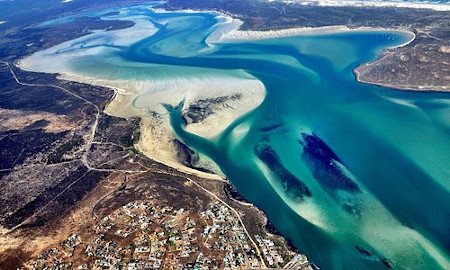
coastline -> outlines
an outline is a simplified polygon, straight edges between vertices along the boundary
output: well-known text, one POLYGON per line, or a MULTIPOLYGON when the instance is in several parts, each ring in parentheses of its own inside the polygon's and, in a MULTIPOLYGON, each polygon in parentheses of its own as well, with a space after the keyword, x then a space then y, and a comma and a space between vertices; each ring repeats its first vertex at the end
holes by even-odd
MULTIPOLYGON (((217 34, 211 35, 211 39, 207 38, 207 42, 213 44, 216 42, 227 42, 231 43, 239 41, 246 41, 267 40, 284 37, 295 36, 309 36, 335 34, 362 32, 394 32, 408 36, 408 39, 403 43, 390 47, 385 48, 384 51, 404 47, 412 43, 416 38, 416 34, 412 30, 406 29, 376 28, 378 27, 349 27, 345 25, 328 26, 320 27, 302 27, 285 29, 260 31, 248 30, 240 30, 240 28, 243 24, 243 21, 227 16, 229 15, 221 14, 224 19, 222 28, 217 34)), ((359 69, 365 66, 369 66, 374 62, 380 60, 383 56, 383 52, 376 60, 366 63, 364 63, 354 68, 355 79, 359 82, 378 86, 392 88, 399 91, 442 92, 448 92, 448 89, 436 88, 416 87, 405 85, 400 86, 389 84, 373 82, 363 79, 360 73, 359 69)))
POLYGON ((141 119, 140 130, 141 135, 138 141, 134 146, 137 150, 146 156, 160 163, 184 173, 204 178, 215 180, 225 181, 225 177, 221 175, 220 171, 216 170, 212 173, 205 172, 183 165, 176 157, 175 149, 172 143, 176 138, 174 133, 170 128, 170 124, 167 119, 163 119, 160 113, 153 112, 145 113, 141 110, 135 109, 129 105, 132 101, 133 93, 121 88, 112 86, 105 82, 93 81, 86 82, 85 79, 65 74, 59 74, 58 79, 69 81, 75 81, 108 88, 114 90, 114 95, 108 102, 105 108, 104 113, 111 116, 123 118, 139 117, 141 119))
MULTIPOLYGON (((256 40, 261 40, 293 36, 311 36, 335 34, 346 33, 371 32, 395 32, 410 36, 410 38, 406 42, 392 47, 393 48, 402 47, 411 43, 416 37, 415 33, 407 29, 396 29, 377 27, 351 27, 344 25, 340 25, 317 27, 300 27, 284 29, 256 31, 254 30, 240 30, 240 28, 243 24, 242 20, 230 18, 223 23, 225 26, 221 30, 220 34, 216 34, 218 42, 224 42, 249 41, 256 40)), ((225 17, 224 13, 222 16, 225 17)))
MULTIPOLYGON (((30 56, 19 60, 16 65, 23 70, 53 73, 59 72, 60 79, 108 87, 115 91, 114 97, 108 104, 105 110, 107 114, 120 117, 139 117, 143 119, 141 126, 141 137, 135 147, 147 156, 157 161, 184 172, 212 179, 224 179, 217 170, 217 174, 206 173, 186 166, 177 160, 172 141, 176 138, 167 119, 167 114, 160 105, 160 101, 171 104, 187 98, 186 106, 202 99, 218 97, 220 94, 231 95, 235 93, 244 94, 244 98, 229 102, 222 108, 217 108, 205 120, 198 123, 190 123, 186 126, 186 130, 206 138, 212 139, 216 136, 237 118, 259 106, 265 98, 264 86, 258 80, 240 79, 234 82, 229 78, 220 79, 214 84, 218 88, 223 88, 214 95, 210 93, 205 96, 198 84, 211 86, 211 80, 206 79, 190 82, 192 86, 188 91, 178 91, 162 94, 160 90, 183 86, 187 88, 185 82, 169 85, 165 82, 158 84, 151 81, 148 85, 144 82, 135 83, 123 81, 105 80, 73 74, 63 70, 62 65, 58 65, 57 70, 40 70, 35 67, 28 67, 25 59, 30 60, 30 56), (130 106, 139 91, 136 86, 140 83, 142 88, 158 88, 152 98, 159 101, 147 107, 147 111, 137 109, 130 106), (234 89, 241 88, 237 91, 232 92, 222 87, 227 84, 231 84, 234 89), (164 96, 176 96, 175 100, 168 100, 160 99, 164 96), (149 113, 154 113, 163 119, 156 120, 155 115, 149 117, 149 113), (189 95, 195 84, 197 89, 189 95)), ((383 31, 396 31, 412 37, 406 42, 395 47, 405 46, 414 40, 415 34, 409 31, 366 27, 352 28, 345 26, 313 27, 303 27, 287 29, 263 31, 247 31, 239 30, 243 22, 226 14, 215 12, 223 21, 219 23, 217 29, 205 40, 210 47, 219 42, 233 42, 245 40, 255 40, 268 39, 298 35, 321 35, 352 32, 383 31)), ((135 26, 131 27, 141 33, 154 34, 156 30, 153 26, 144 30, 140 29, 142 17, 134 16, 135 26)), ((129 31, 129 29, 110 31, 114 38, 118 39, 120 31, 129 31)), ((91 35, 105 34, 101 31, 94 31, 91 35)), ((122 46, 128 42, 117 40, 122 46)), ((202 163, 214 164, 210 159, 202 163)), ((184 10, 181 12, 192 13, 192 10, 184 10)), ((135 40, 137 36, 133 35, 131 40, 135 40)), ((60 47, 63 43, 49 49, 60 47)), ((184 113, 187 108, 183 108, 184 113)))
MULTIPOLYGON (((437 11, 449 11, 450 7, 447 5, 442 3, 418 2, 412 2, 400 1, 390 2, 385 0, 383 1, 373 1, 349 0, 345 1, 331 0, 280 0, 280 2, 297 4, 302 5, 308 6, 331 7, 374 7, 397 8, 422 9, 429 9, 437 11)), ((265 1, 272 2, 276 0, 267 0, 265 1)))
POLYGON ((357 67, 353 70, 353 74, 355 75, 355 80, 356 80, 361 83, 368 84, 380 87, 384 87, 389 88, 396 91, 409 92, 435 93, 449 93, 450 91, 450 87, 445 88, 439 87, 430 86, 428 87, 423 86, 419 87, 411 85, 405 85, 399 86, 387 83, 373 82, 369 80, 366 80, 361 77, 363 76, 361 73, 358 69, 365 66, 370 65, 370 63, 366 63, 368 64, 364 64, 357 67))
POLYGON ((140 128, 141 136, 135 147, 146 156, 158 162, 181 172, 212 180, 225 181, 225 177, 221 176, 219 171, 214 170, 215 173, 210 173, 189 167, 183 164, 176 157, 175 148, 172 142, 176 139, 175 136, 171 130, 167 130, 167 125, 160 125, 157 119, 150 117, 142 117, 142 122, 140 128), (154 153, 158 150, 158 156, 154 153))
MULTIPOLYGON (((386 48, 378 57, 378 58, 370 62, 360 64, 356 67, 352 71, 355 77, 355 80, 359 82, 376 86, 389 88, 393 90, 400 91, 412 92, 433 93, 450 93, 450 85, 425 85, 424 83, 420 84, 405 84, 404 82, 400 81, 396 84, 394 80, 393 83, 384 82, 373 78, 370 73, 371 71, 370 69, 378 66, 382 66, 384 62, 392 61, 393 57, 398 57, 399 53, 401 58, 405 53, 399 50, 396 55, 394 49, 399 49, 405 47, 413 42, 417 39, 417 34, 412 32, 414 36, 408 41, 403 44, 396 46, 386 48), (369 73, 369 76, 365 76, 365 73, 369 73)), ((407 53, 414 51, 414 47, 411 48, 407 53)))
POLYGON ((375 62, 382 60, 386 51, 404 47, 415 41, 417 37, 416 33, 409 29, 394 28, 362 27, 350 27, 343 25, 316 27, 304 27, 284 29, 259 31, 249 30, 239 30, 243 23, 241 20, 232 18, 224 14, 222 16, 225 20, 223 23, 224 25, 219 33, 215 34, 211 40, 206 40, 210 43, 219 42, 231 43, 239 41, 245 41, 268 40, 278 38, 293 36, 310 36, 347 33, 368 32, 395 32, 409 37, 405 42, 397 45, 385 48, 378 58, 373 61, 367 63, 363 63, 354 68, 353 72, 355 76, 355 80, 361 83, 369 84, 381 87, 385 87, 400 91, 407 91, 431 93, 448 93, 450 90, 449 86, 428 86, 398 85, 373 81, 364 79, 360 70, 365 67, 371 66, 375 62))
MULTIPOLYGON (((384 51, 405 47, 412 43, 417 38, 416 33, 408 29, 398 29, 367 27, 354 27, 354 28, 343 25, 318 27, 303 27, 286 29, 262 31, 244 30, 239 30, 243 22, 240 20, 229 17, 223 24, 225 25, 220 33, 214 36, 215 40, 207 40, 211 43, 218 42, 227 42, 246 41, 267 40, 284 37, 295 36, 310 36, 347 33, 368 32, 393 32, 408 36, 408 39, 404 42, 397 45, 385 48, 384 51)), ((373 82, 368 80, 364 80, 359 70, 361 67, 370 66, 373 62, 378 61, 384 56, 383 52, 376 60, 357 66, 353 71, 355 78, 358 82, 384 87, 392 88, 399 91, 432 92, 448 92, 450 88, 434 87, 417 87, 405 85, 401 85, 401 86, 389 84, 373 82)))

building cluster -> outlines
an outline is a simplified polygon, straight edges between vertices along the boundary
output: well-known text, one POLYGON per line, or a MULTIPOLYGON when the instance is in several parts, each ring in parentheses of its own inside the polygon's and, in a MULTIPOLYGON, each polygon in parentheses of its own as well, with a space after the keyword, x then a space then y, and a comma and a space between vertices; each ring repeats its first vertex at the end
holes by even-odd
POLYGON ((61 269, 59 270, 68 269, 73 269, 72 267, 72 263, 65 260, 65 256, 66 256, 64 252, 57 248, 51 248, 46 251, 38 256, 35 260, 31 262, 27 268, 36 269, 61 269))
POLYGON ((281 268, 293 258, 292 253, 281 252, 281 248, 271 240, 259 235, 254 235, 255 241, 251 241, 237 216, 225 205, 219 202, 210 203, 205 209, 198 211, 155 204, 151 201, 137 201, 125 205, 99 220, 90 232, 69 235, 58 247, 52 248, 40 255, 28 264, 29 268, 36 269, 124 269, 132 270, 143 269, 238 269, 261 268, 264 262, 268 267, 281 268), (260 257, 256 248, 260 251, 260 257))
POLYGON ((269 239, 265 239, 259 235, 255 235, 255 237, 262 253, 264 257, 267 262, 269 267, 280 266, 285 264, 285 260, 284 259, 280 254, 280 247, 276 246, 274 242, 273 241, 269 239))
POLYGON ((206 210, 199 213, 206 223, 201 234, 204 246, 208 249, 223 255, 223 266, 225 269, 248 268, 258 268, 261 266, 260 259, 255 250, 251 242, 247 236, 237 216, 227 207, 219 202, 216 202, 209 205, 206 210))

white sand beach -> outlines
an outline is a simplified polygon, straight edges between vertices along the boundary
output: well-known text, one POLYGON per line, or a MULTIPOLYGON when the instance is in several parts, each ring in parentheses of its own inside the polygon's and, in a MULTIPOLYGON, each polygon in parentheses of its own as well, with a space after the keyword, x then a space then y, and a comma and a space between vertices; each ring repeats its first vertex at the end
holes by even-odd
POLYGON ((260 31, 246 30, 239 30, 243 23, 241 20, 223 16, 223 21, 218 30, 207 39, 208 43, 213 44, 217 42, 230 42, 269 39, 292 36, 308 36, 332 34, 336 34, 350 32, 367 32, 371 31, 376 32, 384 32, 388 31, 401 33, 410 36, 409 40, 405 43, 397 46, 396 47, 404 46, 410 43, 415 38, 415 34, 407 29, 391 29, 376 27, 356 27, 352 28, 344 25, 317 27, 298 27, 285 29, 260 31))

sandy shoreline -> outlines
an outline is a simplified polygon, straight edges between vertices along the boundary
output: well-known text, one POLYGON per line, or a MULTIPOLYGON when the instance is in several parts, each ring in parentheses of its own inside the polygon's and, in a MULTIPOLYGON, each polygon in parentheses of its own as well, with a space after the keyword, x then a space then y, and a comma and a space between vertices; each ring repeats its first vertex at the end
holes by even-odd
POLYGON ((392 29, 377 27, 350 27, 343 25, 316 27, 300 27, 276 30, 255 31, 253 30, 239 30, 243 23, 241 20, 228 17, 221 15, 225 18, 223 24, 216 34, 212 34, 213 38, 206 40, 213 43, 216 42, 227 42, 246 41, 270 39, 293 36, 307 36, 324 35, 344 33, 371 32, 395 32, 409 36, 409 40, 402 44, 395 46, 396 47, 400 47, 405 46, 415 39, 415 33, 406 29, 392 29))
MULTIPOLYGON (((174 143, 176 137, 171 128, 167 112, 161 111, 146 111, 134 108, 131 104, 136 94, 129 89, 123 89, 107 81, 97 80, 89 80, 89 78, 82 77, 65 74, 61 74, 58 79, 80 82, 111 88, 115 93, 113 97, 109 102, 105 109, 105 113, 112 116, 125 118, 136 117, 141 118, 140 132, 141 136, 135 146, 137 150, 156 161, 176 169, 182 172, 210 179, 222 180, 225 178, 218 167, 207 157, 203 156, 201 161, 203 166, 211 171, 215 172, 214 174, 200 171, 183 165, 177 157, 177 152, 174 143)), ((191 127, 192 131, 200 135, 217 132, 212 130, 218 126, 210 126, 207 124, 196 127, 191 127)), ((226 115, 230 120, 234 119, 233 115, 226 115)), ((222 124, 221 128, 227 127, 222 124)))

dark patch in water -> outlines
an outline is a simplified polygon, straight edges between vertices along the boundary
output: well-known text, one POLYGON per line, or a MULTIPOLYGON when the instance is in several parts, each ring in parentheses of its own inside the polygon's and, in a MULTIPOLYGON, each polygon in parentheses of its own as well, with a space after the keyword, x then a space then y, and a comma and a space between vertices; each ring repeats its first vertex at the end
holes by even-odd
POLYGON ((380 261, 384 264, 383 265, 390 269, 392 268, 392 267, 388 259, 383 257, 381 259, 380 257, 380 261))
POLYGON ((385 267, 390 269, 392 268, 391 264, 388 259, 373 252, 363 247, 359 246, 355 246, 356 249, 362 254, 368 258, 377 262, 381 262, 385 267))
POLYGON ((304 151, 304 157, 309 161, 308 163, 313 172, 314 177, 318 180, 323 187, 328 190, 345 190, 349 192, 359 192, 360 190, 358 186, 355 182, 342 172, 342 170, 337 166, 336 162, 340 162, 340 160, 337 156, 326 143, 314 134, 308 134, 302 133, 303 141, 302 143, 304 151))
POLYGON ((286 192, 291 198, 303 200, 305 196, 306 197, 311 197, 312 195, 308 187, 300 180, 285 168, 281 162, 279 157, 272 147, 266 144, 260 143, 255 146, 255 153, 259 159, 263 161, 269 168, 278 178, 281 182, 286 192))
POLYGON ((367 256, 371 256, 373 255, 372 252, 371 252, 368 250, 360 246, 355 246, 356 249, 361 253, 367 256))
POLYGON ((262 132, 268 132, 276 129, 282 126, 281 124, 276 124, 272 125, 269 126, 265 127, 264 127, 260 129, 262 132))
POLYGON ((310 134, 302 133, 303 141, 304 139, 304 144, 303 144, 305 152, 309 153, 310 155, 316 159, 321 161, 323 163, 327 163, 333 160, 339 161, 340 163, 340 160, 327 144, 316 135, 314 134, 310 134))
POLYGON ((347 212, 356 215, 360 215, 361 210, 359 209, 357 205, 347 202, 345 202, 341 204, 341 207, 347 212))

